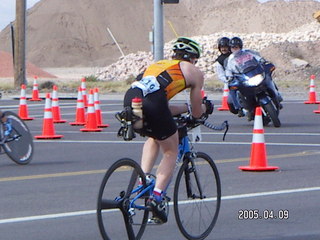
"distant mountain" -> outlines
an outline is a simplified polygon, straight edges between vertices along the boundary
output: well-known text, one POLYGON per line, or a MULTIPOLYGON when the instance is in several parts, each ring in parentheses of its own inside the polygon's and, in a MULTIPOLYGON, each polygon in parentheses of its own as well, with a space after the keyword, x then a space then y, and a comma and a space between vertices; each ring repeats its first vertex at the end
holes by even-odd
MULTIPOLYGON (((125 54, 140 51, 150 51, 149 33, 153 24, 153 1, 137 0, 42 0, 29 10, 27 16, 27 60, 41 67, 105 66, 114 62, 121 56, 120 52, 107 31, 109 27, 125 54)), ((205 35, 220 32, 222 36, 224 32, 246 33, 259 32, 287 32, 297 27, 305 24, 313 20, 312 16, 313 12, 320 9, 320 3, 312 1, 296 1, 292 2, 274 1, 261 4, 254 0, 180 0, 180 4, 165 4, 164 9, 165 18, 164 25, 165 41, 171 40, 176 37, 168 22, 169 21, 179 35, 192 36, 205 35)), ((0 32, 0 50, 11 51, 11 43, 9 26, 0 32)))

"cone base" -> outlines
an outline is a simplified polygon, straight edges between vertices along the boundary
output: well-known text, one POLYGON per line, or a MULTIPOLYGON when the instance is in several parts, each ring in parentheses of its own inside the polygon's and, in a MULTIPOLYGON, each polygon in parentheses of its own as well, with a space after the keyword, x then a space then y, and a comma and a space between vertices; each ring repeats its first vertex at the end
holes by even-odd
POLYGON ((87 123, 83 122, 73 122, 69 123, 71 126, 83 126, 87 123))
POLYGON ((109 124, 98 124, 98 127, 101 128, 106 128, 110 126, 109 124))
POLYGON ((218 108, 218 111, 229 111, 229 108, 221 107, 222 108, 218 108))
POLYGON ((34 137, 36 139, 59 139, 65 136, 61 135, 39 135, 34 137))
POLYGON ((30 121, 35 119, 31 117, 22 117, 20 116, 21 119, 25 121, 30 121))
POLYGON ((60 119, 62 120, 53 120, 53 123, 64 123, 68 121, 64 120, 60 119))
POLYGON ((318 101, 305 101, 304 104, 320 104, 320 102, 318 101))
POLYGON ((85 132, 99 132, 103 130, 99 128, 83 128, 81 129, 80 130, 80 131, 85 132))
POLYGON ((273 171, 279 169, 279 167, 275 166, 257 167, 259 166, 253 167, 255 166, 239 166, 239 170, 240 169, 244 171, 273 171))
POLYGON ((39 98, 37 99, 28 99, 28 101, 41 101, 43 100, 39 98))

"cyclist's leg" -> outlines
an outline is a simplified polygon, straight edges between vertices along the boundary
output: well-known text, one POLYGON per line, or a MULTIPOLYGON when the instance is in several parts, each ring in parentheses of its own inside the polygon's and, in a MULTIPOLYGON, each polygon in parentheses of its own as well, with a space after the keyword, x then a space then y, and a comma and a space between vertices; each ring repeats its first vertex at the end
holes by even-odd
POLYGON ((157 141, 159 144, 162 151, 163 155, 158 168, 156 176, 157 176, 157 179, 155 187, 156 188, 163 190, 167 187, 174 171, 176 164, 176 160, 178 153, 178 143, 179 141, 178 136, 178 132, 176 131, 173 135, 166 139, 165 140, 157 141))
POLYGON ((154 139, 152 138, 148 138, 145 143, 143 148, 141 162, 141 166, 142 170, 146 173, 151 173, 153 167, 159 153, 160 146, 158 142, 154 139))

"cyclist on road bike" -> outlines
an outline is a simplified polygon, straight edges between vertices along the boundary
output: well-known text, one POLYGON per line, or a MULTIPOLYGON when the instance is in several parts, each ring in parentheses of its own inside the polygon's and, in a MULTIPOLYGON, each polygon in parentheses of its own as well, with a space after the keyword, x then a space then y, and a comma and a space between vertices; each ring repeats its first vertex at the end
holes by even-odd
POLYGON ((143 128, 134 130, 144 136, 148 136, 143 148, 141 163, 142 170, 147 174, 151 172, 160 149, 163 155, 156 173, 156 183, 153 194, 148 200, 147 205, 153 213, 153 218, 162 223, 167 222, 167 218, 164 204, 162 201, 166 189, 172 177, 176 164, 179 140, 178 136, 177 127, 172 116, 183 113, 188 112, 189 108, 187 104, 179 105, 169 105, 168 102, 171 98, 186 88, 190 88, 190 98, 193 121, 204 120, 213 112, 213 104, 207 100, 203 101, 201 91, 203 87, 204 79, 203 73, 195 65, 202 51, 201 46, 195 41, 186 37, 180 37, 173 43, 173 53, 172 60, 161 60, 149 66, 137 79, 126 93, 124 99, 124 107, 131 106, 132 99, 137 97, 142 99, 143 119, 143 128))

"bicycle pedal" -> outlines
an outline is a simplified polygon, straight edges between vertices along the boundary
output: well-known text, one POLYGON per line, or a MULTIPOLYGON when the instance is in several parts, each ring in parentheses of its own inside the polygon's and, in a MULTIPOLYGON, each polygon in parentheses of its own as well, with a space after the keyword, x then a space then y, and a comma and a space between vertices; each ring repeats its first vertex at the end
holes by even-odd
POLYGON ((147 222, 148 225, 159 225, 163 224, 159 219, 153 218, 149 218, 147 222))

